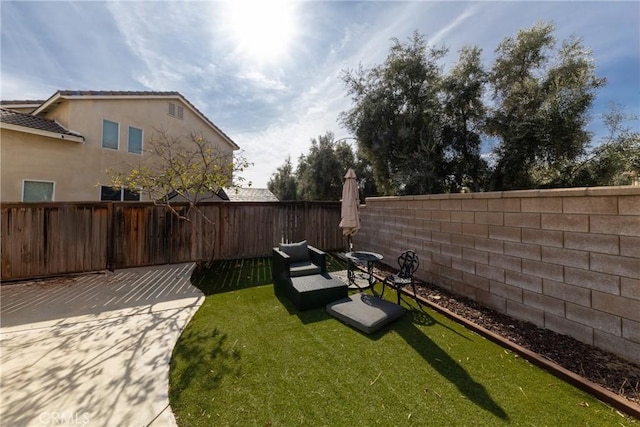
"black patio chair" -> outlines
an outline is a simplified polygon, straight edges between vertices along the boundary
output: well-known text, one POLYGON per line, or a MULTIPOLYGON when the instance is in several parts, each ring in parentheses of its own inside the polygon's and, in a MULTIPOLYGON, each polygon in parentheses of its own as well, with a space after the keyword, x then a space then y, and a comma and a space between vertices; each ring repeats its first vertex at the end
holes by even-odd
POLYGON ((409 250, 402 253, 398 258, 398 262, 400 269, 398 273, 387 276, 383 281, 383 285, 381 297, 384 295, 385 287, 388 286, 396 290, 398 299, 398 304, 400 304, 400 299, 401 289, 405 286, 411 284, 417 304, 421 307, 420 301, 417 297, 413 276, 419 266, 419 259, 416 253, 411 250, 409 250))

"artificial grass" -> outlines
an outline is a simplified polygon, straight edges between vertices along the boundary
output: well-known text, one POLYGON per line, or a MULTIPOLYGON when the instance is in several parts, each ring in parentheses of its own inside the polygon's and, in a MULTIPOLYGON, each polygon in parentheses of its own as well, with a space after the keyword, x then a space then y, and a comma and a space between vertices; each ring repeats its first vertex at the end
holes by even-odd
MULTIPOLYGON (((479 426, 508 425, 570 425, 593 426, 628 425, 635 422, 592 397, 437 313, 414 306, 399 320, 372 335, 365 335, 331 317, 322 309, 299 312, 288 300, 275 297, 271 284, 210 293, 183 333, 174 350, 170 373, 170 403, 180 426, 283 426, 300 425, 327 426, 416 425, 479 426)), ((210 284, 212 288, 218 289, 222 286, 210 284)))

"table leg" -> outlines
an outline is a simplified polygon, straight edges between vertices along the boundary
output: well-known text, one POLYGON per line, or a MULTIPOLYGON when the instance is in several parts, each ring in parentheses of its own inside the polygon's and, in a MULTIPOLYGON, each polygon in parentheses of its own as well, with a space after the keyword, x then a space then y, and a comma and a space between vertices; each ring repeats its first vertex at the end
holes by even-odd
POLYGON ((375 280, 373 273, 373 269, 374 261, 370 261, 367 263, 367 267, 369 278, 369 286, 372 287, 374 286, 375 280))

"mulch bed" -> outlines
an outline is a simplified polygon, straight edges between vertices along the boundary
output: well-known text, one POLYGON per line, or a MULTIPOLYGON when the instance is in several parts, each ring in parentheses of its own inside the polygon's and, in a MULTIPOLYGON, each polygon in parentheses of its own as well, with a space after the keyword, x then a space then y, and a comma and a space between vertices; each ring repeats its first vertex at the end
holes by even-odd
MULTIPOLYGON (((562 367, 635 403, 640 405, 640 366, 617 356, 581 342, 569 336, 540 328, 529 322, 518 320, 481 305, 471 299, 454 295, 430 283, 416 281, 416 292, 429 301, 454 313, 553 362, 562 367)), ((376 275, 384 278, 390 271, 377 269, 376 275)))

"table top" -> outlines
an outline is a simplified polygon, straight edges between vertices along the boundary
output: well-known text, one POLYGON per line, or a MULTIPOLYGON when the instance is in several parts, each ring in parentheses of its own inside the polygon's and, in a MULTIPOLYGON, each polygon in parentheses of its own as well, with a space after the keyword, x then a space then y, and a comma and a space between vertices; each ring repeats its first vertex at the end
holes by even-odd
POLYGON ((382 255, 377 253, 364 251, 356 251, 352 252, 348 252, 344 255, 351 260, 364 262, 379 261, 383 259, 382 255))

